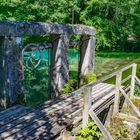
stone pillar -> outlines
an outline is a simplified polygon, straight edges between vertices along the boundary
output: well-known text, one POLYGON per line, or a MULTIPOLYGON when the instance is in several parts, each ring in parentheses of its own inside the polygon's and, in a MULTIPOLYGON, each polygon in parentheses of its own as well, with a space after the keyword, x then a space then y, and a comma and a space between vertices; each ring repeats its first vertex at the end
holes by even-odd
POLYGON ((94 36, 90 36, 84 35, 81 40, 82 41, 82 45, 80 47, 80 57, 79 72, 80 76, 82 76, 88 72, 94 70, 95 52, 95 41, 96 41, 94 36))
POLYGON ((68 56, 69 40, 69 36, 65 34, 66 35, 53 35, 53 45, 51 53, 51 58, 50 75, 50 82, 52 90, 51 91, 52 97, 55 97, 59 95, 59 91, 69 79, 69 73, 68 56))
POLYGON ((22 39, 15 37, 10 37, 12 36, 5 37, 7 36, 3 37, 1 35, 0 40, 0 107, 5 108, 6 108, 10 106, 16 102, 18 98, 22 93, 22 79, 23 74, 22 61, 21 55, 20 40, 22 39))

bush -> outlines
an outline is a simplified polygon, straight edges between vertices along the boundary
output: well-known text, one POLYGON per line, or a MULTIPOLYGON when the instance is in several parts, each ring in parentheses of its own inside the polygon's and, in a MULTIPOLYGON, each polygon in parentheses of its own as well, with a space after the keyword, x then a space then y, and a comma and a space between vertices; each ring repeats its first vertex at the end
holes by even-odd
POLYGON ((88 126, 80 130, 76 133, 76 139, 79 140, 96 140, 100 138, 101 134, 101 133, 96 124, 93 120, 92 122, 91 122, 87 125, 88 126))
POLYGON ((75 90, 76 90, 78 85, 76 84, 78 83, 77 80, 69 80, 64 86, 61 90, 60 92, 64 94, 69 94, 75 90))
POLYGON ((91 83, 96 82, 97 78, 95 74, 93 72, 89 72, 87 73, 83 76, 81 76, 81 86, 87 84, 91 83))

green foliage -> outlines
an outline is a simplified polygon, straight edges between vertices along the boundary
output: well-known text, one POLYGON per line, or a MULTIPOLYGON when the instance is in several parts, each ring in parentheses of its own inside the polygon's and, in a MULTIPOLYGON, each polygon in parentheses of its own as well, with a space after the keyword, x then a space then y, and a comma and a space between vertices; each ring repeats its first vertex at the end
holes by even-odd
POLYGON ((69 94, 73 92, 75 89, 76 91, 77 86, 77 82, 78 84, 77 80, 69 80, 64 86, 61 90, 60 92, 64 94, 69 94))
POLYGON ((28 106, 34 105, 40 102, 50 98, 50 96, 48 90, 48 74, 46 73, 46 69, 30 69, 26 68, 24 71, 24 75, 25 75, 23 83, 25 88, 25 95, 26 105, 30 105, 28 106))
POLYGON ((80 130, 76 133, 76 139, 79 140, 96 140, 100 138, 101 134, 101 133, 97 126, 95 122, 91 121, 93 122, 91 122, 87 125, 88 126, 80 130))
POLYGON ((125 139, 123 138, 128 139, 130 135, 130 129, 126 127, 124 123, 124 119, 123 119, 116 117, 112 117, 109 125, 107 126, 109 131, 115 140, 116 139, 122 138, 125 139))
POLYGON ((86 1, 80 0, 52 0, 54 1, 48 0, 36 0, 38 1, 32 0, 0 0, 0 20, 7 20, 30 21, 57 22, 70 23, 74 23, 90 25, 95 27, 97 31, 97 41, 96 46, 97 44, 96 50, 108 50, 113 51, 118 50, 122 51, 126 50, 133 51, 139 51, 140 29, 140 0, 122 0, 124 1, 116 0, 84 0, 86 1), (130 35, 134 35, 137 37, 131 42, 127 41, 130 35), (133 44, 128 47, 129 43, 133 44))
MULTIPOLYGON (((0 18, 1 20, 5 20, 9 19, 23 21, 43 21, 62 22, 71 22, 72 20, 72 10, 75 12, 76 16, 80 9, 80 6, 81 0, 58 0, 60 1, 54 0, 53 1, 47 0, 37 0, 39 1, 33 0, 1 0, 0 7, 0 18)), ((76 18, 75 19, 76 21, 76 18)))
POLYGON ((136 86, 135 89, 135 96, 139 96, 140 98, 140 86, 136 86))
POLYGON ((91 83, 96 82, 96 78, 97 79, 95 74, 92 72, 88 72, 83 76, 81 76, 80 81, 81 81, 81 85, 83 85, 91 83))
MULTIPOLYGON (((135 10, 134 19, 134 25, 133 26, 134 30, 134 34, 136 34, 139 38, 140 36, 140 0, 138 0, 135 10)), ((140 41, 140 38, 139 39, 140 41)))
POLYGON ((80 16, 81 20, 83 23, 91 26, 95 26, 95 27, 97 30, 97 49, 102 50, 114 50, 119 49, 123 50, 123 48, 124 44, 127 39, 128 35, 132 34, 133 32, 132 25, 133 27, 133 18, 135 6, 137 5, 137 0, 125 0, 121 1, 115 0, 99 0, 101 1, 95 0, 88 0, 90 1, 86 1, 86 4, 85 9, 83 9, 80 16))
POLYGON ((121 136, 125 138, 129 137, 130 132, 129 132, 128 128, 127 128, 123 126, 123 127, 120 128, 120 132, 121 136))

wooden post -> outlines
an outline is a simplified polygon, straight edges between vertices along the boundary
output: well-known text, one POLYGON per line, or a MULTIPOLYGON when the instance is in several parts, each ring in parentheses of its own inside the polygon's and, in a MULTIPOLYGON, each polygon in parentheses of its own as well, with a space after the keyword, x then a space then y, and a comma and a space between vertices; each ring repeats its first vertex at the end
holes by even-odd
POLYGON ((133 64, 132 71, 131 83, 130 92, 130 98, 134 98, 135 86, 135 79, 136 75, 137 65, 135 64, 133 64))
POLYGON ((122 72, 118 71, 116 75, 116 83, 115 96, 114 106, 113 113, 114 116, 118 114, 117 113, 119 112, 119 103, 120 95, 120 91, 122 76, 122 72))
POLYGON ((84 102, 83 111, 83 120, 82 127, 83 127, 87 126, 89 119, 89 110, 91 106, 91 88, 85 88, 83 95, 84 93, 84 99, 83 104, 84 102))
POLYGON ((103 135, 103 137, 107 140, 114 140, 109 132, 102 123, 97 116, 91 109, 89 112, 89 113, 91 117, 96 123, 98 127, 101 131, 103 135))
POLYGON ((140 118, 140 113, 138 109, 133 103, 131 100, 130 98, 129 100, 129 98, 123 89, 120 87, 120 90, 123 95, 125 98, 128 104, 132 107, 133 111, 137 114, 138 118, 140 118))

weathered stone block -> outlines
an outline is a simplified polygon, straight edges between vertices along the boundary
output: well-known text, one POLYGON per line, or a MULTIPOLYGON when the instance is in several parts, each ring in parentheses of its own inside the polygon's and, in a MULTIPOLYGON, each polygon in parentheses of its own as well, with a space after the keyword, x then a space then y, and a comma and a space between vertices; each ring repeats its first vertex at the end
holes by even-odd
POLYGON ((9 37, 5 36, 6 37, 0 37, 0 106, 4 108, 6 108, 16 102, 16 101, 18 97, 22 92, 22 81, 23 71, 22 66, 21 49, 19 43, 18 41, 17 43, 17 38, 13 37, 9 37))
POLYGON ((96 40, 94 36, 88 36, 86 35, 82 37, 81 42, 82 40, 82 45, 80 47, 80 63, 79 70, 80 76, 82 76, 88 72, 94 70, 95 53, 95 44, 96 40))
POLYGON ((51 58, 51 64, 50 73, 51 73, 50 77, 50 81, 52 89, 53 96, 58 96, 59 94, 59 88, 60 90, 69 79, 69 73, 68 56, 69 39, 69 36, 65 34, 66 35, 54 35, 53 38, 55 41, 54 40, 52 49, 51 58))

